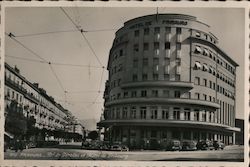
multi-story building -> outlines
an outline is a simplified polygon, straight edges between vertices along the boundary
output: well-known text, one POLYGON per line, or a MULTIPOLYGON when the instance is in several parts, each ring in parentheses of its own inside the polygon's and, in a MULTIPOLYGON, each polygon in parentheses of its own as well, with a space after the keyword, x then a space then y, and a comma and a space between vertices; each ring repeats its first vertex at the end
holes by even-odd
POLYGON ((236 67, 239 65, 223 51, 218 47, 218 39, 209 30, 209 25, 198 21, 196 17, 180 14, 159 14, 140 17, 125 22, 124 26, 117 31, 109 57, 108 66, 109 76, 104 94, 105 104, 104 115, 104 119, 98 123, 99 128, 104 127, 105 140, 110 140, 110 142, 121 142, 135 148, 155 148, 160 147, 163 142, 169 139, 190 140, 221 140, 227 144, 234 144, 235 140, 235 132, 240 130, 235 125, 235 97, 236 67))
MULTIPOLYGON (((54 139, 54 136, 63 137, 63 134, 58 136, 59 133, 52 133, 55 132, 69 132, 66 127, 70 124, 70 117, 72 117, 71 113, 60 105, 60 104, 55 102, 54 98, 48 95, 44 89, 40 88, 37 83, 32 83, 25 78, 21 75, 19 70, 17 67, 13 68, 6 63, 5 64, 5 116, 10 116, 10 118, 5 121, 10 121, 14 118, 11 118, 11 113, 20 113, 20 125, 17 125, 17 127, 11 128, 15 122, 10 122, 7 126, 5 123, 5 130, 11 129, 10 130, 15 133, 18 126, 24 126, 19 129, 27 129, 23 133, 27 132, 29 129, 27 121, 31 118, 33 119, 34 128, 39 131, 40 130, 47 131, 50 138, 54 139)), ((19 136, 20 138, 20 133, 17 133, 19 136)))

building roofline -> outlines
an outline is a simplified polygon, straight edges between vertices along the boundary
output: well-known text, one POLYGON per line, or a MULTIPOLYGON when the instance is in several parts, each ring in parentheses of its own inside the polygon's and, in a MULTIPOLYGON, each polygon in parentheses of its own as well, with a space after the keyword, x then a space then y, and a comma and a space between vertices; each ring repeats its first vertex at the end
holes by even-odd
POLYGON ((65 108, 60 105, 62 104, 60 104, 50 98, 52 97, 50 96, 45 92, 44 92, 39 89, 44 89, 42 88, 37 87, 29 81, 23 76, 20 73, 16 72, 14 68, 10 66, 6 61, 5 63, 5 67, 16 75, 20 78, 30 86, 42 96, 45 98, 59 109, 65 113, 67 115, 68 113, 64 111, 68 109, 65 109, 65 108))

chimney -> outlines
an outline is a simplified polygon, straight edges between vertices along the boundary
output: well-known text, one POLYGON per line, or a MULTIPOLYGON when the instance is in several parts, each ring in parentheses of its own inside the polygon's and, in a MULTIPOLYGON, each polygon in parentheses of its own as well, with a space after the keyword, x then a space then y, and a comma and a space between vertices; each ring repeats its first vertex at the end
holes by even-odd
POLYGON ((17 72, 19 75, 20 71, 17 67, 16 64, 14 68, 15 72, 17 72))

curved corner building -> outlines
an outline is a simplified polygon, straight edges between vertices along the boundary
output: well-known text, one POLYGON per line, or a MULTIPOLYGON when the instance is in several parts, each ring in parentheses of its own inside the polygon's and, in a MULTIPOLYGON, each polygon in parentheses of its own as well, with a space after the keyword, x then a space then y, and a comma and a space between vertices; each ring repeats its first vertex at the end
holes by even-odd
POLYGON ((137 18, 127 21, 122 28, 118 30, 110 52, 108 64, 109 78, 106 83, 106 87, 104 95, 105 100, 104 119, 98 123, 99 128, 105 128, 104 136, 106 140, 112 143, 116 142, 120 142, 127 145, 131 148, 155 149, 160 148, 163 141, 168 139, 189 140, 220 140, 227 144, 234 144, 235 140, 235 131, 239 131, 235 126, 235 91, 236 71, 237 63, 233 60, 217 46, 218 40, 209 30, 209 25, 198 21, 196 17, 180 14, 159 14, 157 15, 150 15, 137 18))

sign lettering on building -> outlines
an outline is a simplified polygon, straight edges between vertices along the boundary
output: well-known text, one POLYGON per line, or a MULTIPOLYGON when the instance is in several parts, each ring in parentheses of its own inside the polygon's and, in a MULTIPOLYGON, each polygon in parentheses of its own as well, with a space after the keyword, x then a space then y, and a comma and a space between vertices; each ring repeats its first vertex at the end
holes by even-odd
MULTIPOLYGON (((187 25, 188 23, 187 21, 179 20, 162 20, 162 24, 166 24, 177 25, 187 25)), ((147 22, 135 24, 129 27, 129 29, 133 29, 137 28, 146 27, 152 25, 152 22, 150 21, 148 22, 147 22)))

